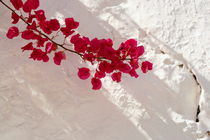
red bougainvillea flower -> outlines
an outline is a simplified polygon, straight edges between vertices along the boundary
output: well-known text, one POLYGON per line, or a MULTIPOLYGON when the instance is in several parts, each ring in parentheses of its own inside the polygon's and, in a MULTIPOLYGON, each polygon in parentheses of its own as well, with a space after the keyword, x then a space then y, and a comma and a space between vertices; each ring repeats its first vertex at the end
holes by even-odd
POLYGON ((111 39, 101 39, 100 41, 99 39, 100 47, 98 51, 98 55, 100 55, 102 57, 106 57, 106 58, 111 60, 115 59, 116 51, 112 46, 113 44, 111 39))
POLYGON ((42 30, 43 31, 47 34, 51 34, 52 32, 51 26, 50 25, 50 21, 40 21, 39 23, 40 27, 42 30))
POLYGON ((70 41, 72 44, 76 44, 80 42, 80 38, 81 39, 79 34, 75 34, 77 35, 72 36, 70 40, 70 41))
POLYGON ((95 56, 91 53, 86 53, 83 55, 83 59, 89 61, 89 62, 93 62, 95 60, 95 56))
POLYGON ((74 43, 74 50, 78 52, 79 53, 83 53, 87 50, 87 46, 89 42, 90 42, 88 38, 84 37, 82 37, 78 34, 73 36, 72 36, 70 41, 73 45, 74 43))
POLYGON ((37 41, 37 47, 43 47, 45 42, 49 40, 46 38, 44 38, 40 36, 38 36, 37 41))
POLYGON ((58 51, 60 52, 55 52, 55 54, 53 58, 54 62, 56 65, 60 65, 62 60, 65 59, 66 59, 65 53, 62 51, 58 51))
POLYGON ((66 18, 65 21, 66 27, 71 30, 74 29, 75 29, 79 26, 79 22, 75 21, 74 18, 66 18))
POLYGON ((31 23, 32 22, 35 17, 36 19, 36 16, 30 13, 29 14, 27 21, 29 23, 31 23))
POLYGON ((38 21, 45 21, 46 19, 44 10, 36 10, 38 11, 33 11, 35 12, 35 16, 38 21))
POLYGON ((129 73, 131 69, 131 67, 127 64, 123 63, 119 65, 119 70, 124 73, 129 73))
POLYGON ((88 51, 90 51, 94 53, 98 53, 98 55, 102 56, 106 56, 106 58, 108 57, 110 58, 115 55, 112 55, 116 53, 116 52, 112 47, 113 43, 111 39, 101 39, 95 38, 90 41, 90 46, 88 47, 88 51))
POLYGON ((23 5, 23 11, 27 13, 30 13, 32 9, 30 6, 29 2, 27 0, 23 5))
POLYGON ((27 26, 27 29, 30 30, 36 30, 37 28, 36 22, 34 21, 33 20, 32 24, 27 26))
POLYGON ((37 39, 40 37, 31 30, 26 30, 24 31, 23 31, 21 36, 22 38, 28 40, 33 39, 37 39))
POLYGON ((43 53, 41 49, 38 49, 34 48, 29 58, 33 59, 34 60, 41 60, 42 58, 43 53))
POLYGON ((23 5, 23 11, 27 13, 30 13, 33 8, 34 10, 38 8, 39 6, 39 0, 27 0, 23 5))
POLYGON ((95 77, 100 79, 105 77, 107 75, 105 74, 107 73, 96 70, 96 72, 94 76, 95 77))
POLYGON ((94 78, 91 79, 92 89, 94 90, 98 90, 102 87, 102 83, 100 79, 94 78))
POLYGON ((22 0, 10 0, 10 1, 16 10, 20 10, 18 9, 22 8, 23 4, 22 0))
POLYGON ((49 58, 47 54, 45 52, 42 57, 43 62, 48 62, 49 60, 49 58))
POLYGON ((49 22, 50 29, 53 31, 57 31, 60 27, 60 23, 59 22, 57 19, 51 19, 49 22))
POLYGON ((145 51, 144 46, 138 46, 137 51, 137 57, 138 57, 143 55, 145 51))
POLYGON ((14 27, 10 27, 8 30, 7 35, 6 33, 7 38, 12 39, 15 37, 17 37, 19 34, 19 29, 17 27, 13 26, 14 27))
POLYGON ((27 0, 28 2, 29 4, 30 2, 30 7, 35 10, 36 9, 39 7, 39 0, 27 0))
POLYGON ((116 66, 115 67, 114 63, 110 63, 112 64, 108 63, 106 70, 106 73, 111 73, 115 70, 116 66))
POLYGON ((114 68, 114 65, 106 61, 102 61, 99 65, 99 71, 109 73, 113 72, 114 68))
POLYGON ((132 68, 135 69, 139 68, 139 65, 138 58, 136 59, 131 59, 130 62, 129 62, 132 68))
POLYGON ((72 18, 66 18, 65 21, 66 27, 63 27, 61 28, 61 32, 67 37, 75 32, 73 29, 75 29, 79 26, 79 22, 77 22, 72 18))
POLYGON ((12 12, 12 14, 11 18, 13 19, 12 24, 16 24, 18 22, 20 18, 16 13, 12 12))
POLYGON ((84 68, 79 68, 78 71, 78 77, 83 80, 85 80, 89 78, 90 74, 90 70, 88 68, 82 67, 84 68))
POLYGON ((117 83, 121 82, 121 78, 122 74, 121 72, 117 72, 113 73, 111 77, 113 81, 116 81, 117 83))
POLYGON ((139 76, 136 71, 135 69, 132 69, 129 73, 131 77, 133 77, 138 78, 139 76))
POLYGON ((106 72, 106 69, 109 67, 107 66, 111 64, 106 61, 102 61, 99 65, 99 70, 102 72, 106 72))
POLYGON ((136 47, 137 45, 137 41, 134 39, 129 39, 125 42, 125 46, 130 47, 136 47))
POLYGON ((131 57, 132 58, 137 58, 142 55, 143 55, 144 51, 144 47, 142 46, 138 46, 140 47, 134 47, 130 48, 129 53, 129 54, 131 57))
POLYGON ((100 48, 100 40, 99 42, 98 38, 93 38, 95 39, 92 39, 90 43, 90 48, 89 46, 88 51, 90 51, 94 53, 98 52, 98 51, 100 48))
POLYGON ((51 51, 55 51, 57 48, 57 47, 54 43, 50 42, 47 42, 46 45, 45 49, 46 53, 51 53, 51 51))
POLYGON ((76 31, 71 30, 67 29, 69 28, 63 27, 60 29, 63 34, 63 36, 64 34, 66 38, 67 37, 75 32, 76 31))
POLYGON ((44 20, 46 21, 40 21, 39 23, 40 27, 45 33, 50 34, 54 31, 57 31, 60 27, 60 25, 57 19, 52 19, 49 21, 44 20))
POLYGON ((31 54, 29 58, 32 58, 30 59, 41 61, 42 60, 44 62, 48 62, 49 60, 49 58, 45 52, 44 52, 40 49, 38 49, 34 48, 32 53, 31 54))
POLYGON ((33 50, 34 48, 33 47, 33 43, 31 42, 29 43, 23 47, 21 48, 23 52, 26 50, 33 50))
POLYGON ((146 61, 142 62, 142 64, 141 69, 143 73, 145 73, 149 71, 147 70, 152 70, 153 66, 153 64, 152 63, 148 61, 146 61))

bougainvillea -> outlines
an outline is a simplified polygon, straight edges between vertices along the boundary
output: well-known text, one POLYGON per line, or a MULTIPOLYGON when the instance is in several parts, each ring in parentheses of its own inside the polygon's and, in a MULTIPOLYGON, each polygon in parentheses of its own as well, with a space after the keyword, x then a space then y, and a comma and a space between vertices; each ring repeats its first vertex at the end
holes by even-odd
POLYGON ((136 39, 130 39, 120 44, 119 48, 113 48, 113 39, 101 39, 95 38, 91 39, 78 33, 76 30, 79 26, 79 22, 75 21, 74 17, 65 18, 65 25, 61 27, 61 25, 57 19, 47 19, 45 15, 45 11, 41 9, 38 9, 40 3, 39 0, 27 0, 24 2, 21 0, 10 0, 10 1, 15 9, 11 8, 7 4, 0 0, 1 3, 8 8, 11 12, 12 24, 17 24, 21 20, 26 24, 26 28, 21 31, 15 26, 9 27, 7 34, 6 33, 7 38, 12 39, 20 35, 22 39, 29 41, 29 43, 21 47, 22 51, 31 51, 29 58, 38 61, 49 62, 49 55, 53 55, 53 60, 56 65, 61 65, 62 61, 66 59, 66 53, 68 52, 76 54, 80 56, 85 62, 89 62, 93 65, 97 65, 97 67, 94 71, 90 71, 90 69, 85 67, 79 68, 77 74, 80 79, 85 80, 91 77, 91 72, 93 76, 91 79, 92 89, 97 90, 101 88, 102 84, 101 79, 107 76, 111 76, 112 80, 119 83, 122 79, 122 74, 124 73, 136 78, 138 77, 137 70, 141 69, 143 73, 149 72, 147 71, 152 69, 152 63, 141 58, 144 53, 144 46, 138 46, 136 39), (58 35, 63 36, 64 40, 62 43, 55 42, 55 39, 58 35), (67 44, 66 41, 67 39, 72 44, 67 44))

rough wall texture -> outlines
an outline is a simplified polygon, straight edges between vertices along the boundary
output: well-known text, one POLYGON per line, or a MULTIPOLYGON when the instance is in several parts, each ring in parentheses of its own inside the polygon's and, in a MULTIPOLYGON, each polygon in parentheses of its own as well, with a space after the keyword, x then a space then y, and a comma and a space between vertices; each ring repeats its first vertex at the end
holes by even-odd
POLYGON ((210 1, 206 0, 127 0, 73 0, 69 1, 65 0, 41 0, 41 6, 46 9, 48 17, 58 17, 62 22, 63 17, 73 16, 81 22, 80 28, 80 32, 90 37, 94 37, 105 38, 110 37, 114 39, 117 46, 120 42, 132 37, 137 39, 145 45, 148 53, 146 57, 152 60, 155 65, 155 69, 148 75, 141 75, 139 79, 131 79, 125 76, 122 84, 113 84, 109 78, 103 80, 104 86, 102 90, 94 93, 90 88, 89 81, 80 81, 76 75, 76 66, 81 66, 79 58, 73 55, 68 55, 68 61, 64 62, 62 67, 58 67, 51 63, 45 64, 31 61, 27 59, 27 54, 22 55, 20 48, 24 43, 21 39, 11 40, 7 40, 4 35, 7 29, 10 25, 9 20, 10 13, 4 8, 0 8, 1 13, 5 13, 0 17, 0 41, 1 47, 0 58, 0 103, 1 107, 0 112, 0 139, 5 140, 21 139, 22 140, 68 140, 126 140, 130 139, 135 140, 167 140, 171 139, 192 140, 197 138, 210 139, 206 133, 210 128, 210 121, 208 117, 210 113, 209 103, 210 61, 210 1), (200 105, 199 123, 195 122, 198 105, 200 105))

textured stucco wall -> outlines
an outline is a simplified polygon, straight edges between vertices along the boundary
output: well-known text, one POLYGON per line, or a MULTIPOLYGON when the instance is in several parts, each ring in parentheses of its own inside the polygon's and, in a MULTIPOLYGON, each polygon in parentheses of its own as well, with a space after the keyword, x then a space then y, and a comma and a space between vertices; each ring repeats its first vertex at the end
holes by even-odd
POLYGON ((20 47, 25 43, 19 38, 12 40, 6 39, 5 34, 7 29, 10 25, 9 17, 10 13, 4 8, 0 8, 1 13, 5 13, 0 17, 0 44, 1 48, 0 57, 0 106, 0 121, 1 125, 0 130, 0 139, 5 140, 21 139, 22 140, 50 140, 54 139, 59 140, 126 140, 130 139, 135 140, 165 140, 174 139, 191 140, 201 137, 209 140, 206 131, 210 129, 209 110, 209 104, 210 60, 210 46, 210 2, 206 0, 126 0, 73 0, 69 1, 65 0, 41 0, 41 7, 45 9, 48 17, 56 17, 62 20, 65 17, 73 16, 81 22, 79 32, 90 37, 108 38, 109 37, 113 38, 117 46, 120 42, 132 37, 138 39, 147 49, 147 58, 154 62, 155 66, 154 71, 147 75, 140 75, 140 78, 134 80, 124 75, 122 84, 111 83, 109 78, 103 80, 104 86, 102 90, 95 92, 91 91, 90 81, 81 81, 76 77, 77 66, 81 66, 79 58, 73 55, 68 55, 67 60, 61 67, 55 66, 52 62, 45 64, 28 60, 28 54, 22 54, 20 47), (199 117, 200 123, 195 123, 198 104, 200 105, 201 112, 199 117), (197 80, 194 78, 193 74, 196 76, 197 80))

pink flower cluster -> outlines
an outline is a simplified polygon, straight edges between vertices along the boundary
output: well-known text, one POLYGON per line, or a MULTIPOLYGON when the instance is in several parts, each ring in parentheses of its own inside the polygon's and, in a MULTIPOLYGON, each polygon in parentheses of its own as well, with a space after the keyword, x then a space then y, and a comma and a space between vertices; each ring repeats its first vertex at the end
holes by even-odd
MULTIPOLYGON (((66 18, 64 27, 60 25, 59 21, 57 19, 53 19, 47 20, 44 10, 36 10, 39 6, 39 0, 28 0, 24 3, 20 0, 10 0, 10 1, 16 10, 22 11, 28 14, 28 16, 19 15, 13 10, 11 17, 13 19, 12 23, 15 24, 19 22, 19 20, 23 20, 27 25, 26 29, 20 32, 18 28, 15 26, 10 27, 6 35, 10 40, 20 35, 24 39, 30 42, 21 48, 24 51, 31 51, 30 58, 34 60, 46 62, 50 61, 49 60, 49 55, 53 53, 54 55, 53 60, 56 65, 61 65, 62 60, 66 59, 65 51, 67 51, 79 55, 84 61, 88 61, 92 64, 97 64, 98 66, 93 73, 93 77, 91 79, 92 89, 97 90, 101 88, 102 86, 101 78, 103 78, 109 74, 114 82, 121 82, 121 78, 123 73, 131 76, 136 78, 139 76, 136 71, 140 68, 144 74, 145 73, 152 69, 153 64, 148 61, 142 61, 141 57, 144 53, 144 46, 138 46, 136 39, 130 39, 122 43, 121 44, 118 49, 113 48, 113 43, 112 39, 101 39, 95 38, 91 39, 87 37, 83 36, 75 31, 79 26, 79 22, 75 21, 74 18, 66 18), (65 43, 63 44, 56 43, 50 35, 60 32, 66 40, 68 38, 73 48, 67 48, 65 43)), ((89 68, 83 67, 78 69, 78 77, 83 80, 87 79, 91 76, 91 72, 89 68)))

